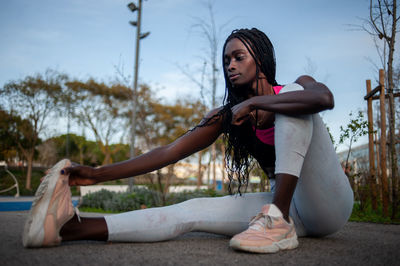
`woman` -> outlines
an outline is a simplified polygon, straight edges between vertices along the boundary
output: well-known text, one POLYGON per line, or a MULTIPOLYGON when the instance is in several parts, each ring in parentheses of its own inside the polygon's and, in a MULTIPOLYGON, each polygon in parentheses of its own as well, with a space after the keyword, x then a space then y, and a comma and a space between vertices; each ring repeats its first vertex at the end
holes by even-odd
POLYGON ((266 35, 257 29, 234 30, 223 46, 223 60, 226 89, 224 106, 211 111, 199 125, 169 145, 163 146, 130 160, 94 169, 86 166, 70 166, 69 160, 60 162, 46 178, 38 192, 24 231, 24 245, 29 247, 57 245, 62 241, 87 239, 110 241, 141 242, 162 241, 190 231, 204 231, 235 236, 229 241, 232 248, 251 252, 270 253, 280 250, 297 248, 298 244, 297 236, 323 236, 337 231, 345 224, 352 210, 353 196, 349 183, 339 164, 327 131, 317 113, 323 110, 332 109, 334 105, 332 93, 325 85, 308 76, 301 76, 292 84, 280 87, 275 79, 276 64, 273 46, 266 35), (223 133, 227 141, 226 156, 230 181, 238 183, 239 187, 247 182, 250 161, 250 157, 254 157, 269 176, 275 175, 275 188, 273 193, 249 193, 239 197, 201 198, 166 207, 141 210, 99 218, 81 218, 74 214, 71 203, 69 185, 86 185, 143 174, 176 162, 212 144, 223 133))

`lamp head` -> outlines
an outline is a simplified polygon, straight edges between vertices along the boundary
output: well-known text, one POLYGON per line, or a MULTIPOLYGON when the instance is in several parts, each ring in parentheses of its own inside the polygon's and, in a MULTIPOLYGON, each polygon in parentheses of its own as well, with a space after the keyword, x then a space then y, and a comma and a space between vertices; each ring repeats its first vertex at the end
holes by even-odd
POLYGON ((127 5, 129 9, 133 12, 139 9, 138 8, 133 2, 131 2, 127 5))
POLYGON ((150 32, 145 32, 147 33, 143 33, 140 35, 140 39, 143 39, 149 36, 150 34, 150 32))

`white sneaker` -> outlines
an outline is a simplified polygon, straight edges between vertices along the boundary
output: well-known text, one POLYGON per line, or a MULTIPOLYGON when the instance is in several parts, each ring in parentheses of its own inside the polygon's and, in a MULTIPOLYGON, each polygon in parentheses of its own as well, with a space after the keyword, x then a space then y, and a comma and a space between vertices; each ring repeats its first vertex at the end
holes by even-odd
POLYGON ((44 178, 36 192, 28 218, 25 224, 23 235, 23 243, 24 247, 39 247, 60 245, 61 239, 59 232, 63 225, 74 216, 74 209, 71 198, 71 193, 67 175, 61 175, 60 170, 71 165, 71 161, 64 159, 56 164, 48 173, 44 178))
POLYGON ((279 209, 274 204, 271 204, 263 206, 262 210, 257 216, 253 218, 249 225, 249 228, 243 232, 234 236, 230 241, 230 245, 233 249, 257 253, 274 253, 280 250, 293 249, 297 247, 298 245, 297 235, 295 230, 293 221, 290 218, 290 223, 287 223, 279 209))

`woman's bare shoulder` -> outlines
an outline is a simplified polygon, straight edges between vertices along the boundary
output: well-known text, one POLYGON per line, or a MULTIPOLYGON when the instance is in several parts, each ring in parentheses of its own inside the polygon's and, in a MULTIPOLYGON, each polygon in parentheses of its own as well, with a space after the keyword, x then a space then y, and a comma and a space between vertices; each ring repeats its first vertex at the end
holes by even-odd
POLYGON ((199 126, 210 125, 215 124, 219 124, 221 125, 223 120, 225 116, 225 114, 223 111, 225 107, 224 106, 220 106, 209 111, 204 117, 200 123, 199 126))
POLYGON ((221 113, 224 108, 224 106, 219 106, 221 107, 217 107, 211 110, 206 114, 205 118, 209 118, 217 114, 221 113))

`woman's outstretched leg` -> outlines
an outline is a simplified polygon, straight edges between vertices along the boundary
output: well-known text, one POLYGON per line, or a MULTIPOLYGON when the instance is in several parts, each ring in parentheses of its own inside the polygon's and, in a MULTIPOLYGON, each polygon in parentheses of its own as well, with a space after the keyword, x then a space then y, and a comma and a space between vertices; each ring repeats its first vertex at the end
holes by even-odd
POLYGON ((81 218, 81 222, 79 222, 72 205, 70 188, 68 184, 68 176, 60 175, 60 170, 71 163, 67 160, 63 160, 51 169, 50 173, 45 177, 37 192, 33 206, 26 223, 23 238, 24 247, 37 247, 58 245, 63 240, 104 240, 124 242, 152 242, 170 239, 190 231, 201 231, 229 235, 233 235, 242 231, 246 228, 251 217, 258 212, 265 203, 272 203, 273 193, 251 193, 240 196, 229 196, 213 198, 202 198, 194 199, 171 206, 141 210, 107 216, 103 218, 81 218))
POLYGON ((106 222, 103 217, 93 217, 95 218, 80 217, 80 218, 76 215, 71 219, 62 227, 60 231, 60 235, 63 241, 87 240, 108 241, 108 231, 106 222))
POLYGON ((138 210, 102 217, 91 218, 75 216, 66 223, 60 230, 60 235, 63 241, 86 240, 93 240, 123 242, 154 242, 172 239, 187 232, 194 231, 201 231, 220 234, 231 235, 235 234, 245 229, 251 216, 255 213, 256 209, 263 205, 265 201, 271 201, 273 196, 269 193, 255 194, 247 194, 242 197, 231 196, 210 198, 199 198, 190 200, 170 206, 138 210), (253 209, 249 206, 258 206, 253 209))
POLYGON ((171 239, 190 231, 200 231, 221 234, 231 236, 240 232, 246 229, 250 220, 261 208, 266 203, 272 203, 273 193, 249 193, 242 196, 229 196, 210 198, 199 198, 193 199, 174 205, 164 207, 144 209, 114 215, 106 216, 105 219, 108 230, 108 240, 118 242, 150 242, 161 241, 171 239))
POLYGON ((60 235, 63 241, 82 240, 95 240, 121 242, 151 242, 162 241, 172 239, 187 232, 194 231, 199 231, 226 235, 231 236, 240 232, 246 229, 252 216, 257 213, 266 202, 272 202, 273 194, 266 192, 264 193, 248 193, 241 196, 231 196, 208 198, 197 198, 173 205, 164 207, 152 208, 111 215, 99 218, 90 218, 80 217, 81 222, 76 215, 63 226, 60 231, 60 235))

